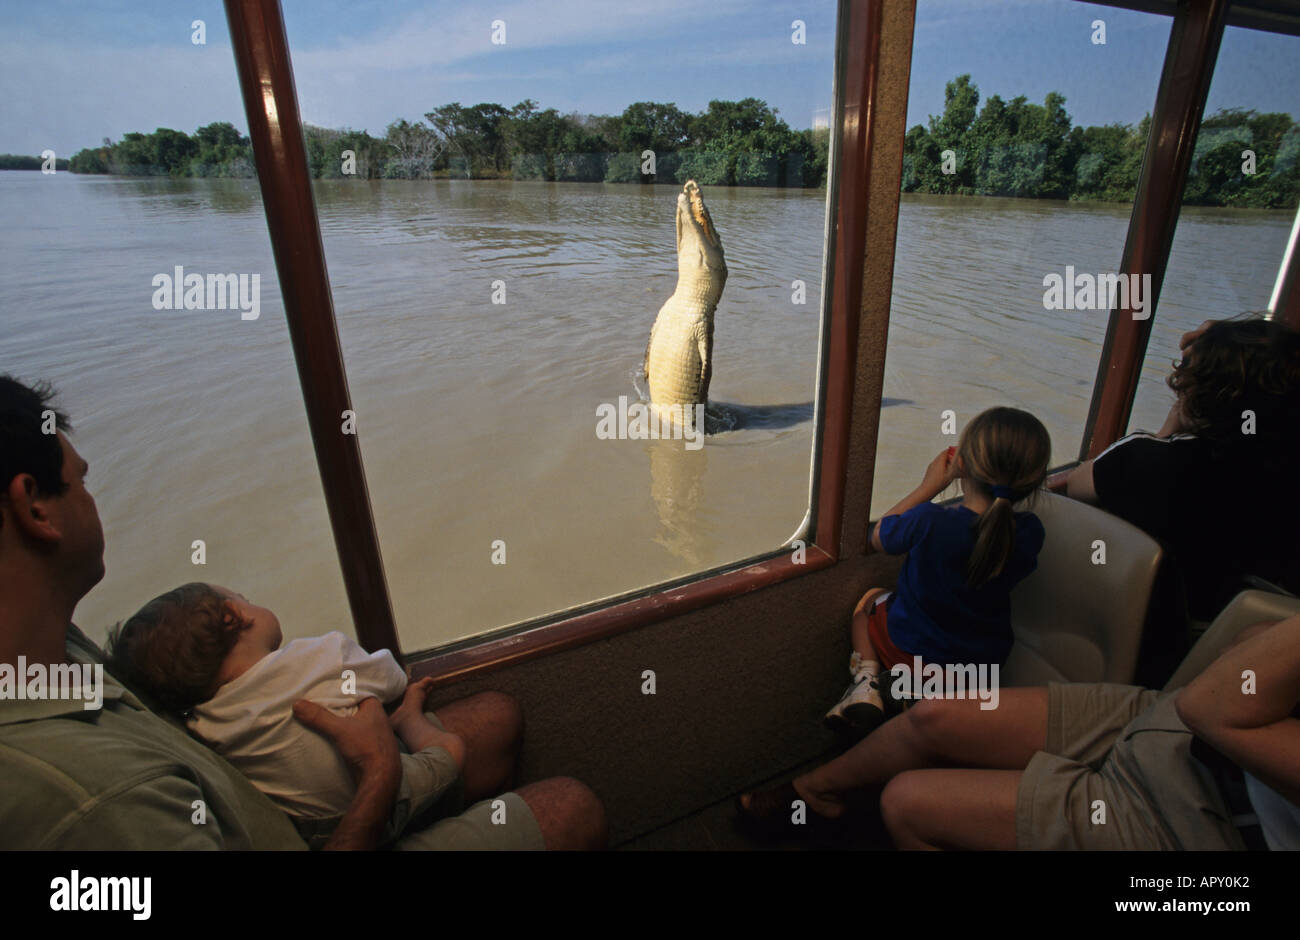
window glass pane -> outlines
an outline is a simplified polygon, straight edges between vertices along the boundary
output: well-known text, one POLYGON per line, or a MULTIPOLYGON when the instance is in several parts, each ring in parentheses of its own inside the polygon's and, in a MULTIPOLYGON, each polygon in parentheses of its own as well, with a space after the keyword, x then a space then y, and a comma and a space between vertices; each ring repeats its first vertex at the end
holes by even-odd
POLYGON ((923 0, 918 4, 888 353, 872 512, 877 517, 919 483, 927 465, 978 412, 1005 404, 1033 412, 1052 434, 1053 466, 1076 458, 1109 313, 1105 303, 1086 309, 1049 294, 1049 278, 1113 273, 1119 264, 1144 147, 1147 115, 1153 106, 1171 21, 1165 17, 1064 0, 1008 6, 923 0))
POLYGON ((210 581, 239 592, 278 613, 286 637, 352 629, 296 377, 261 200, 252 172, 234 64, 221 3, 197 2, 179 19, 169 5, 143 6, 129 16, 80 4, 44 4, 6 9, 2 150, 35 155, 49 148, 84 172, 0 171, 0 372, 54 383, 76 429, 70 440, 90 464, 88 487, 95 496, 106 535, 106 577, 77 608, 75 621, 95 639, 151 597, 188 581, 210 581), (202 276, 203 287, 175 306, 174 277, 202 276), (204 20, 204 35, 196 37, 193 20, 204 20))
POLYGON ((1162 427, 1174 399, 1165 382, 1178 355, 1180 336, 1205 321, 1267 310, 1288 242, 1300 194, 1300 38, 1229 26, 1225 32, 1212 81, 1167 270, 1129 426, 1155 432, 1162 427))
POLYGON ((419 650, 742 560, 785 544, 807 513, 826 217, 825 162, 832 95, 836 3, 803 4, 797 25, 783 3, 632 5, 539 1, 503 18, 476 6, 391 4, 358 22, 332 4, 285 2, 285 15, 314 170, 327 258, 390 587, 405 649, 419 650), (692 450, 684 440, 602 439, 599 408, 617 413, 638 402, 638 379, 655 317, 678 283, 675 206, 687 178, 699 182, 730 271, 715 315, 709 399, 737 427, 692 450), (642 177, 652 151, 655 175, 642 177))

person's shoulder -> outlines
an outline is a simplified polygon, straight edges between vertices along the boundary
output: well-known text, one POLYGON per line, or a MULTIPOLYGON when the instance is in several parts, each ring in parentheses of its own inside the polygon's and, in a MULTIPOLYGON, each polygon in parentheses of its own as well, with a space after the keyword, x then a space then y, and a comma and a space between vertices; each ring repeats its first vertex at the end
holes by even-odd
POLYGON ((16 806, 44 807, 43 816, 60 807, 71 808, 167 776, 189 776, 189 770, 178 760, 168 736, 184 734, 153 714, 142 712, 140 718, 157 732, 151 739, 146 726, 136 725, 126 730, 60 717, 41 719, 7 727, 0 737, 0 779, 5 780, 1 802, 7 808, 16 806))
POLYGON ((1134 431, 1111 444, 1096 457, 1097 462, 1107 461, 1115 455, 1131 456, 1177 458, 1183 458, 1199 454, 1205 449, 1205 442, 1194 434, 1181 433, 1162 438, 1148 431, 1134 431))
POLYGON ((1016 536, 1026 547, 1031 548, 1036 553, 1040 550, 1045 540, 1046 530, 1040 518, 1032 511, 1015 512, 1016 530, 1016 536))

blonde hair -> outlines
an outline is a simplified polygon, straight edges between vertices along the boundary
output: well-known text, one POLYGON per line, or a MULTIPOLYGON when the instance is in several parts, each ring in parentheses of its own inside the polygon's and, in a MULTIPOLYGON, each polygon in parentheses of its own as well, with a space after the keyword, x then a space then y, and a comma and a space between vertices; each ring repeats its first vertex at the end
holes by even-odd
POLYGON ((995 407, 978 414, 962 432, 957 454, 964 466, 963 487, 992 499, 991 506, 979 517, 977 540, 968 565, 967 578, 969 587, 979 587, 1000 574, 1012 552, 1015 533, 1014 505, 1039 490, 1045 481, 1051 450, 1050 435, 1042 423, 1029 412, 1009 407, 995 407))

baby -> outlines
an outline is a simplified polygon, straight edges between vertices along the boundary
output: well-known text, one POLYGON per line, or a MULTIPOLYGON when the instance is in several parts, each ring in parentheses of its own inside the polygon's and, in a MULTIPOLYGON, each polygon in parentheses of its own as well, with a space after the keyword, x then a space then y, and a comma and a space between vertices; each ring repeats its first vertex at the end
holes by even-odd
POLYGON ((457 780, 466 755, 463 739, 442 729, 422 708, 432 679, 412 683, 388 650, 370 654, 342 633, 293 640, 281 648, 281 627, 274 613, 227 589, 202 583, 189 583, 155 598, 109 633, 111 670, 124 681, 154 697, 160 706, 184 720, 190 733, 230 762, 292 818, 311 845, 321 845, 346 811, 356 791, 352 773, 331 742, 294 718, 292 707, 300 699, 309 699, 339 715, 352 716, 363 698, 372 695, 385 704, 398 702, 389 723, 409 754, 401 754, 403 780, 387 838, 395 838, 407 822, 434 804, 457 780))

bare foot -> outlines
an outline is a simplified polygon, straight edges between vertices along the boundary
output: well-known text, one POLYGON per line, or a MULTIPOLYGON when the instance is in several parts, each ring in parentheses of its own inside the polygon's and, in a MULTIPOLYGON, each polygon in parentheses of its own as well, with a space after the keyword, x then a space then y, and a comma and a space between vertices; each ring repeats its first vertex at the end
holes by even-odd
POLYGON ((827 819, 837 819, 845 812, 846 808, 842 798, 836 794, 819 792, 812 787, 808 780, 808 775, 804 775, 792 781, 795 792, 803 799, 809 810, 827 819))

